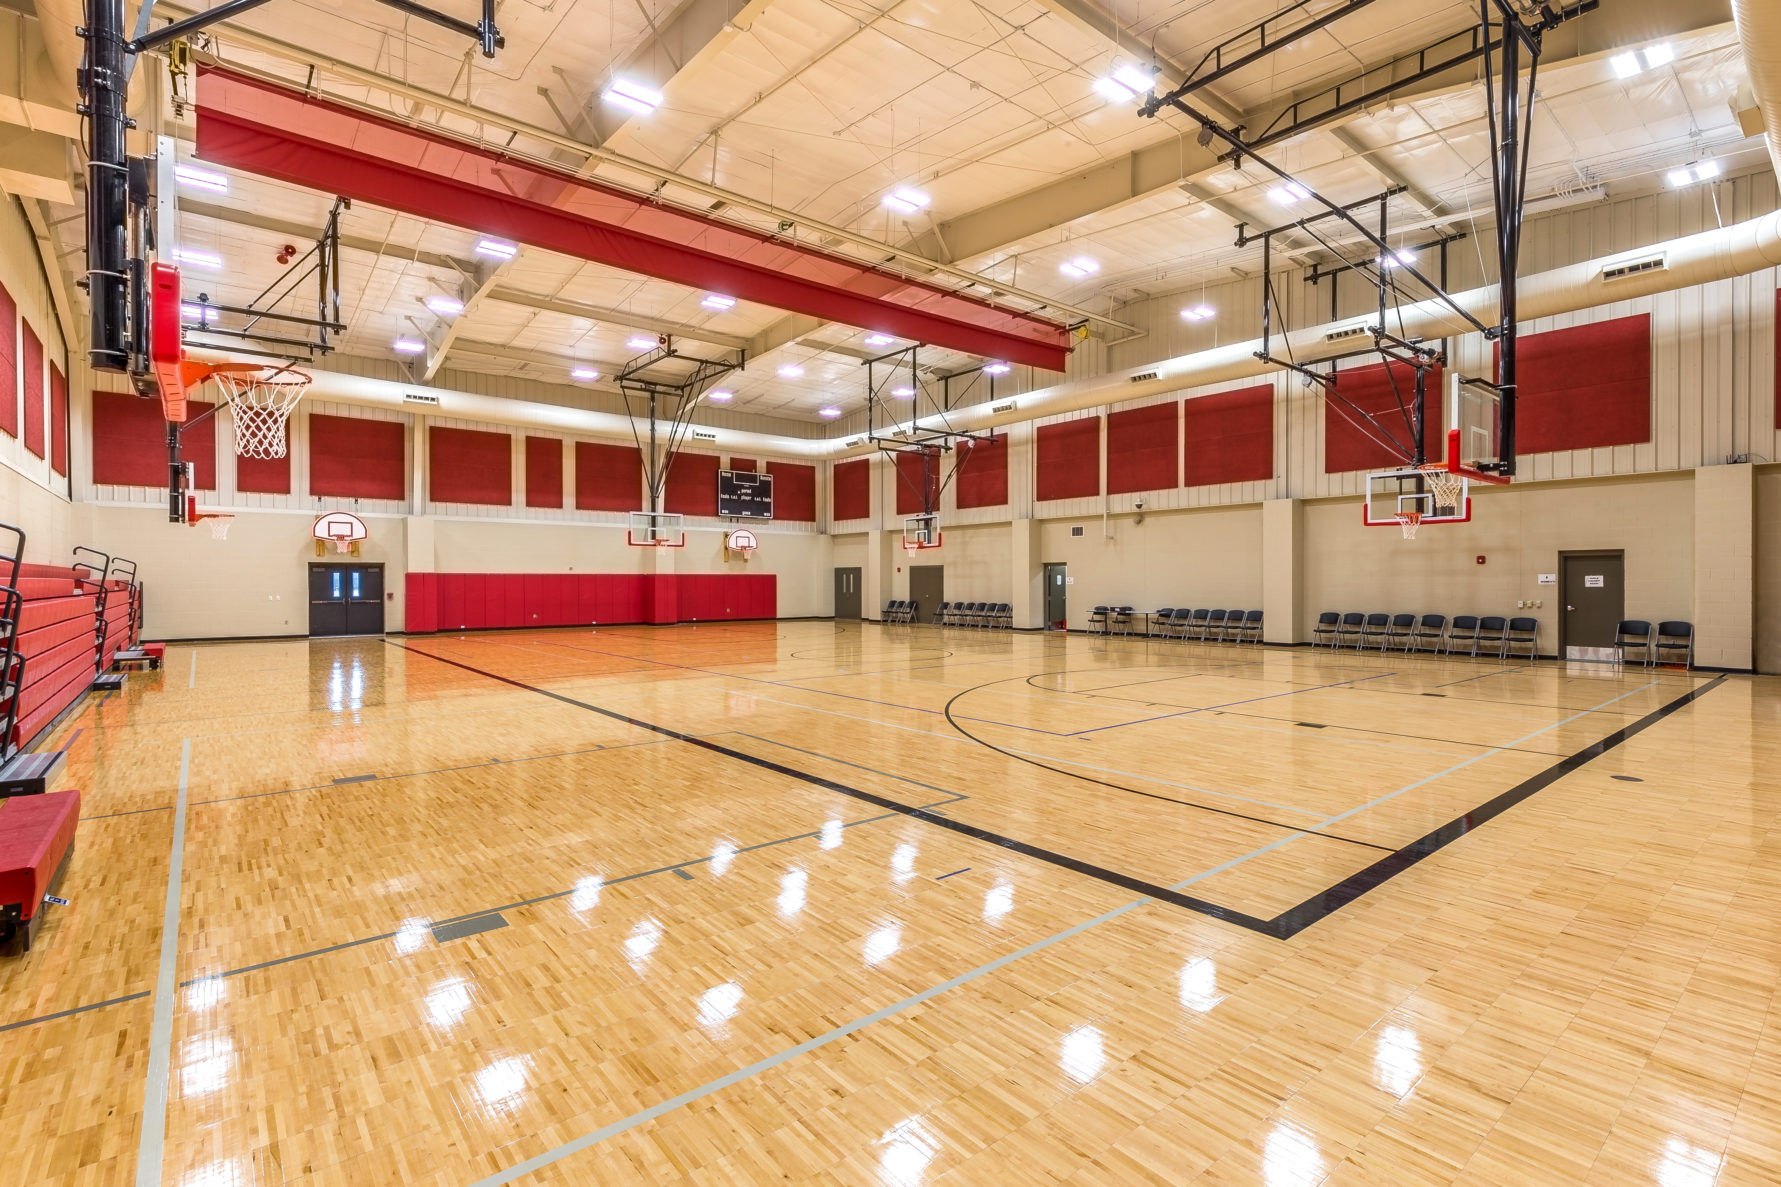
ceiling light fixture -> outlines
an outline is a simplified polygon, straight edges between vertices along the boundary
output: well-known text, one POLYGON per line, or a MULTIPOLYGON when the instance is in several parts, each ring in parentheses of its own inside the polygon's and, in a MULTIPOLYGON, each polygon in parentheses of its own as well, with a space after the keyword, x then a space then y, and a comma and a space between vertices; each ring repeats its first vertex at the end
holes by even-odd
POLYGON ((864 339, 865 345, 873 347, 884 347, 892 344, 895 340, 892 336, 880 333, 869 333, 864 339))
POLYGON ((584 382, 596 380, 599 376, 599 372, 594 368, 578 367, 571 370, 570 374, 573 379, 584 382))
POLYGON ((1180 315, 1184 320, 1193 321, 1203 321, 1212 319, 1215 315, 1215 310, 1207 305, 1201 304, 1181 309, 1180 315))
POLYGON ((1388 269, 1395 268, 1413 263, 1417 257, 1415 250, 1404 248, 1391 252, 1385 256, 1381 257, 1381 266, 1388 269))
POLYGON ((1103 77, 1095 80, 1092 85, 1093 90, 1112 103, 1120 103, 1131 101, 1138 93, 1114 77, 1103 77))
POLYGON ((702 299, 701 304, 705 309, 716 311, 726 311, 736 306, 736 298, 710 292, 702 299))
POLYGON ((714 402, 729 402, 733 397, 734 393, 727 390, 715 390, 707 393, 707 399, 714 402))
POLYGON ((1155 86, 1156 76, 1153 72, 1131 64, 1122 64, 1113 70, 1112 79, 1135 93, 1147 92, 1155 86))
POLYGON ((1079 256, 1060 264, 1059 270, 1067 275, 1080 278, 1096 274, 1100 269, 1100 265, 1096 260, 1085 256, 1079 256))
POLYGON ((426 344, 421 340, 410 338, 399 338, 393 342, 392 347, 398 353, 409 355, 417 355, 423 353, 426 349, 426 344))
POLYGON ((802 378, 805 372, 803 366, 793 363, 783 364, 777 368, 777 373, 781 378, 790 379, 802 378))
POLYGON ((182 264, 211 269, 222 269, 223 261, 219 255, 195 249, 181 247, 175 249, 174 255, 176 260, 182 264))
POLYGON ((1672 187, 1681 188, 1702 181, 1707 181, 1720 175, 1722 171, 1721 166, 1716 160, 1702 162, 1693 162, 1667 173, 1666 178, 1672 187))
POLYGON ((195 304, 180 304, 181 318, 207 326, 216 324, 219 312, 215 307, 195 304))
POLYGON ((1270 189, 1268 195, 1275 203, 1283 205, 1290 205, 1297 202, 1307 200, 1311 195, 1307 188, 1295 182, 1290 181, 1270 189))
POLYGON ((663 102, 664 96, 658 91, 629 79, 618 78, 613 80, 601 94, 603 100, 640 115, 651 115, 663 102))
POLYGON ((1617 78, 1624 79, 1632 77, 1648 69, 1654 69, 1674 61, 1676 55, 1673 46, 1666 42, 1650 46, 1641 51, 1627 51, 1613 56, 1610 60, 1611 67, 1617 78))
POLYGON ((1011 369, 1011 365, 1003 361, 992 361, 985 364, 982 369, 986 374, 995 375, 1000 375, 1009 373, 1011 369))
POLYGON ((894 397, 901 398, 912 398, 915 394, 915 388, 908 386, 900 386, 892 389, 891 393, 894 397))
POLYGON ((185 164, 178 164, 174 166, 177 181, 184 184, 221 193, 228 192, 228 178, 223 174, 185 164))
POLYGON ((637 351, 645 351, 657 348, 658 342, 656 338, 644 335, 633 335, 626 339, 626 346, 630 349, 637 351))
POLYGON ((491 258, 505 260, 513 259, 517 253, 517 246, 506 242, 484 238, 477 243, 474 250, 476 254, 491 258))
POLYGON ((926 208, 931 202, 930 196, 923 191, 909 187, 899 187, 884 196, 882 200, 884 205, 900 213, 907 214, 914 214, 926 208))
POLYGON ((453 317, 463 313, 465 307, 462 301, 448 296, 438 295, 433 295, 425 298, 423 302, 429 310, 442 317, 453 317))
POLYGON ((840 409, 832 406, 819 409, 819 415, 828 419, 834 419, 839 417, 843 414, 840 409))

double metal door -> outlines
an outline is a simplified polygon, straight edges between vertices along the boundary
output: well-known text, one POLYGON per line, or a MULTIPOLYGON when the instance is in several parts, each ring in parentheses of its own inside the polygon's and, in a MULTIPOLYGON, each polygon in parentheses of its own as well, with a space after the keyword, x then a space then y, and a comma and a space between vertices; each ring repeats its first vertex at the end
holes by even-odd
POLYGON ((378 635, 384 632, 384 599, 383 566, 379 564, 310 564, 309 569, 309 632, 311 637, 362 635, 378 635))

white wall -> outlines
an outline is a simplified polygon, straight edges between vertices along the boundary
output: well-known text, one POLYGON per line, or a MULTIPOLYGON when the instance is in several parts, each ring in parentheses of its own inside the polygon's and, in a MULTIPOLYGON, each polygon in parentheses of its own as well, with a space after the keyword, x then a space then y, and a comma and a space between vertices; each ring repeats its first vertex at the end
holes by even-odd
MULTIPOLYGON (((0 520, 21 528, 27 533, 25 560, 35 563, 66 562, 71 548, 80 541, 74 538, 74 520, 68 477, 54 475, 50 461, 51 421, 47 366, 52 362, 66 373, 69 369, 63 334, 55 312, 48 281, 40 262, 34 233, 17 199, 0 191, 0 282, 17 305, 19 321, 36 333, 43 345, 44 368, 39 385, 43 401, 44 457, 33 456, 23 441, 24 360, 21 340, 14 382, 19 393, 18 438, 0 433, 0 520)), ((24 336, 19 326, 0 326, 0 334, 24 336)))

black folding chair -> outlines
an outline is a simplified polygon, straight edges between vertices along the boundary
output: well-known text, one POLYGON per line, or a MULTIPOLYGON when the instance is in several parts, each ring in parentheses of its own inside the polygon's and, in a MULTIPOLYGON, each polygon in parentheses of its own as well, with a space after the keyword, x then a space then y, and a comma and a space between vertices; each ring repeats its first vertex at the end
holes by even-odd
POLYGON ((1666 652, 1681 652, 1685 669, 1692 669, 1694 636, 1692 624, 1683 620, 1659 621, 1654 642, 1654 663, 1664 663, 1666 652))
POLYGON ((1222 637, 1227 611, 1219 609, 1209 611, 1207 621, 1201 636, 1205 641, 1218 641, 1222 637))
POLYGON ((1159 637, 1165 635, 1172 620, 1175 608, 1159 608, 1151 617, 1148 631, 1149 635, 1159 637))
POLYGON ((1462 615, 1453 617, 1446 641, 1446 653, 1452 655, 1457 645, 1464 645, 1469 655, 1475 656, 1477 652, 1479 620, 1476 616, 1462 615))
POLYGON ((1342 614, 1338 627, 1334 644, 1335 648, 1340 648, 1351 635, 1356 642, 1357 649, 1361 637, 1366 616, 1359 612, 1350 612, 1342 614))
POLYGON ((1258 643, 1262 642, 1263 628, 1263 610, 1248 610, 1245 614, 1239 641, 1258 643))
POLYGON ((1234 642, 1239 641, 1242 633, 1245 611, 1240 609, 1226 611, 1223 630, 1220 635, 1220 641, 1227 641, 1234 642))
POLYGON ((1652 659, 1653 632, 1651 623, 1646 620, 1624 620, 1617 624, 1615 643, 1623 663, 1632 658, 1632 649, 1636 646, 1638 661, 1644 666, 1650 666, 1652 659))
POLYGON ((1507 644, 1507 618, 1499 616, 1485 616, 1479 620, 1479 628, 1477 633, 1474 654, 1482 650, 1489 655, 1489 647, 1494 643, 1496 658, 1503 658, 1507 644))
POLYGON ((1531 660, 1537 657, 1538 620, 1531 617, 1513 617, 1509 621, 1503 647, 1504 657, 1514 655, 1518 646, 1525 646, 1525 656, 1531 660))
POLYGON ((1365 616, 1356 645, 1357 650, 1363 650, 1368 641, 1376 639, 1380 641, 1380 650, 1384 650, 1389 631, 1390 616, 1384 613, 1372 613, 1365 616))
POLYGON ((1209 621, 1210 611, 1196 608, 1192 611, 1187 628, 1183 635, 1187 638, 1204 639, 1209 621))
POLYGON ((1440 653, 1445 635, 1447 621, 1446 616, 1438 614, 1424 614, 1416 625, 1406 645, 1406 652, 1423 650, 1422 643, 1429 642, 1428 650, 1434 653, 1440 653))
POLYGON ((1312 646, 1316 646, 1322 641, 1334 648, 1339 633, 1340 615, 1336 612, 1321 612, 1313 629, 1312 646))
POLYGON ((1409 640, 1413 632, 1416 619, 1414 614, 1400 613, 1391 616, 1381 649, 1396 645, 1402 650, 1407 650, 1409 640))
POLYGON ((1105 634, 1109 628, 1110 614, 1109 606, 1101 605, 1093 608, 1088 621, 1091 628, 1099 626, 1105 634))

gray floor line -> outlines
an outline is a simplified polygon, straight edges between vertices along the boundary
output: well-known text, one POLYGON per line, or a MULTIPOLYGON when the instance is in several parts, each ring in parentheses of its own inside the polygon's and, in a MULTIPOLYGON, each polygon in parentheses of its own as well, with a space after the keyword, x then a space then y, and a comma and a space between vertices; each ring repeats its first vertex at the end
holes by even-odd
POLYGON ((191 755, 191 738, 183 740, 164 906, 159 966, 156 984, 136 1176, 137 1187, 160 1187, 164 1155, 174 1006, 177 989, 176 965, 178 955, 183 852, 191 755))

